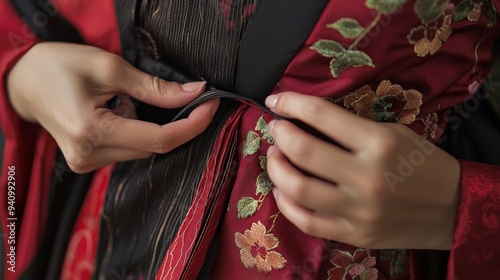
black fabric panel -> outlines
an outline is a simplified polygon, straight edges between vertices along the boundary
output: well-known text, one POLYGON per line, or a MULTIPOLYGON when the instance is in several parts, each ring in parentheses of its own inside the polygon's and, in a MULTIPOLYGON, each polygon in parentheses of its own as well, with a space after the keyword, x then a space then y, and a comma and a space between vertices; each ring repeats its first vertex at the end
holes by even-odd
POLYGON ((271 91, 282 76, 287 66, 306 40, 322 12, 328 0, 272 0, 262 2, 241 40, 236 69, 235 84, 235 92, 248 97, 259 103, 263 104, 266 97, 271 91))
POLYGON ((82 37, 79 33, 72 25, 59 15, 58 10, 51 4, 49 0, 10 0, 11 4, 21 17, 23 21, 27 23, 33 32, 43 41, 60 41, 76 43, 85 43, 82 37))
POLYGON ((52 170, 47 213, 46 229, 44 234, 41 248, 38 251, 33 260, 20 278, 25 280, 38 279, 59 279, 66 252, 74 225, 79 213, 94 173, 83 174, 83 175, 71 172, 61 152, 59 150, 52 170))
MULTIPOLYGON (((136 277, 142 276, 146 279, 153 279, 161 262, 188 210, 204 171, 215 141, 218 137, 221 128, 234 105, 224 101, 209 128, 187 145, 183 145, 164 155, 155 155, 151 158, 118 164, 113 173, 107 194, 102 218, 98 258, 95 279, 110 279, 117 275, 132 275, 136 277)), ((231 163, 231 159, 220 159, 231 163)))
POLYGON ((439 145, 445 150, 456 158, 475 161, 495 165, 500 165, 500 150, 499 146, 500 140, 500 37, 496 39, 493 49, 493 54, 494 58, 489 77, 483 83, 474 96, 462 104, 458 104, 451 108, 452 113, 450 114, 447 126, 439 145))

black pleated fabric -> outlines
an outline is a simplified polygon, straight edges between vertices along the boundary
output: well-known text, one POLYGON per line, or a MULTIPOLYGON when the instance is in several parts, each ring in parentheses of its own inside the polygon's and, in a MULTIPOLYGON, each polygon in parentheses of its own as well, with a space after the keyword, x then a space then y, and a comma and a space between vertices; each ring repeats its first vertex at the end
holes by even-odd
MULTIPOLYGON (((206 167, 219 132, 232 110, 237 107, 233 101, 224 99, 212 123, 207 130, 190 142, 164 155, 156 155, 148 159, 119 164, 113 173, 104 206, 95 279, 108 279, 114 275, 140 275, 147 279, 153 279, 188 210, 206 167)), ((127 1, 117 5, 118 15, 127 17, 118 17, 122 25, 135 35, 123 35, 130 40, 123 45, 133 47, 135 51, 124 50, 124 54, 141 69, 161 78, 183 82, 191 80, 208 80, 212 89, 204 95, 222 94, 233 89, 234 69, 236 62, 239 41, 250 18, 242 18, 243 10, 250 5, 256 5, 255 0, 235 1, 227 8, 225 17, 219 1, 145 1, 141 2, 127 1)), ((179 111, 167 110, 139 103, 137 109, 139 118, 163 124, 171 121, 179 111)), ((225 170, 230 170, 235 152, 236 139, 233 139, 228 157, 217 159, 226 163, 225 170)), ((229 172, 223 172, 216 184, 220 185, 231 184, 233 177, 229 172)), ((207 265, 203 270, 205 275, 211 269, 207 265)))
MULTIPOLYGON (((298 21, 305 25, 295 36, 294 47, 297 51, 309 34, 327 1, 319 0, 307 2, 313 9, 300 10, 301 5, 286 5, 287 1, 277 0, 282 5, 269 5, 264 11, 256 0, 188 1, 140 1, 128 0, 117 3, 117 13, 122 32, 121 37, 124 57, 139 68, 153 75, 179 82, 198 80, 208 80, 208 90, 199 98, 182 110, 167 110, 140 103, 137 108, 139 118, 161 124, 186 116, 194 107, 209 99, 223 97, 222 106, 211 126, 194 140, 165 155, 157 155, 151 159, 122 164, 114 171, 105 204, 99 247, 98 266, 95 279, 106 279, 118 271, 127 275, 143 275, 146 279, 153 278, 169 246, 185 216, 205 168, 219 129, 225 123, 225 118, 238 104, 226 99, 235 99, 257 106, 269 112, 262 104, 264 98, 273 88, 293 56, 290 52, 278 53, 273 62, 262 66, 262 71, 273 74, 264 81, 256 79, 249 90, 260 93, 260 104, 253 97, 243 96, 233 90, 237 74, 236 68, 242 38, 249 29, 255 34, 267 32, 265 25, 253 23, 251 11, 256 11, 256 15, 265 14, 261 19, 267 23, 278 22, 284 18, 277 16, 281 13, 301 16, 288 17, 288 23, 298 21), (290 12, 287 7, 294 8, 290 12)), ((207 278, 215 253, 213 243, 198 278, 207 278)), ((234 175, 224 171, 217 184, 222 185, 232 182, 234 175)), ((229 157, 217 159, 226 163, 225 170, 230 170, 234 160, 229 157)), ((262 55, 258 53, 245 53, 243 61, 250 61, 252 55, 262 55)), ((234 154, 236 139, 232 139, 229 154, 234 154)), ((259 44, 258 37, 252 36, 253 40, 247 40, 248 44, 259 44)), ((267 36, 285 36, 275 31, 267 36)), ((271 41, 267 41, 270 47, 275 44, 271 41)), ((246 73, 242 67, 239 73, 246 73)))

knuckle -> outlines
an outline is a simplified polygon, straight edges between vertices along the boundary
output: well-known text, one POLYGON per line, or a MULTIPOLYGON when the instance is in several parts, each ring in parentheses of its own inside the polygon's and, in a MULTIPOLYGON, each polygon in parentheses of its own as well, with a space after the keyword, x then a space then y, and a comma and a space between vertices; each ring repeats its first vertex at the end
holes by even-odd
POLYGON ((103 81, 112 82, 118 80, 121 71, 123 67, 123 60, 119 56, 112 54, 108 53, 96 54, 95 60, 96 68, 95 66, 97 76, 103 81))
POLYGON ((93 128, 90 124, 86 123, 79 123, 81 124, 74 125, 69 128, 69 135, 72 140, 76 143, 80 143, 88 140, 89 133, 91 132, 93 128))
POLYGON ((302 113, 305 118, 314 121, 320 119, 320 118, 323 114, 324 108, 324 103, 322 99, 318 98, 311 98, 311 100, 303 105, 302 109, 302 113))
POLYGON ((304 160, 305 161, 308 160, 310 155, 310 144, 305 138, 301 137, 297 137, 289 149, 288 156, 291 160, 298 164, 305 164, 304 160), (300 162, 296 161, 300 160, 300 162))
POLYGON ((156 76, 148 76, 149 82, 152 88, 152 90, 153 94, 157 95, 166 96, 170 96, 174 94, 176 90, 175 84, 171 82, 167 82, 156 76))
POLYGON ((374 133, 371 143, 372 143, 372 148, 371 150, 374 157, 379 160, 383 160, 387 159, 392 158, 398 144, 398 140, 397 133, 393 130, 386 127, 381 127, 381 129, 374 133))
POLYGON ((312 220, 307 217, 302 217, 297 221, 296 225, 301 231, 305 233, 311 235, 316 236, 318 235, 317 232, 316 227, 312 220))
POLYGON ((281 94, 277 101, 275 105, 276 110, 281 113, 286 115, 289 114, 289 98, 290 98, 289 94, 281 94))
POLYGON ((86 158, 83 156, 77 151, 74 151, 66 153, 65 158, 68 165, 70 169, 74 172, 79 174, 84 173, 88 170, 86 169, 87 165, 86 158))
POLYGON ((291 176, 289 182, 289 195, 293 200, 298 201, 304 201, 308 200, 309 192, 307 186, 306 179, 301 176, 291 176))
POLYGON ((159 154, 164 154, 172 150, 173 148, 171 144, 171 137, 168 135, 163 135, 163 136, 156 138, 153 142, 153 152, 159 154))

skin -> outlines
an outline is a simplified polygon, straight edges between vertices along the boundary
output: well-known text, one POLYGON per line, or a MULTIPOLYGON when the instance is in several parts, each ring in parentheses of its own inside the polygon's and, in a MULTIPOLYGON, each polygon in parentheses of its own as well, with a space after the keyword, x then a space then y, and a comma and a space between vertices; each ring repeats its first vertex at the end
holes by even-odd
POLYGON ((164 125, 159 125, 137 120, 131 97, 159 107, 174 108, 184 106, 201 94, 205 86, 204 82, 199 82, 182 85, 162 80, 140 71, 118 56, 94 47, 74 44, 44 42, 36 45, 19 60, 10 72, 7 78, 8 95, 14 109, 23 120, 40 124, 53 136, 65 157, 70 168, 76 173, 84 173, 112 163, 149 157, 153 153, 165 153, 190 140, 206 129, 218 107, 219 101, 214 100, 201 105, 192 112, 188 118, 164 125), (118 94, 120 102, 114 110, 107 109, 107 102, 118 94))
MULTIPOLYGON (((424 143, 433 150, 396 184, 389 183, 386 177, 387 171, 400 176, 401 158, 408 158, 413 152, 421 150, 422 138, 404 125, 377 123, 357 116, 321 98, 289 92, 267 97, 266 105, 276 113, 290 119, 297 119, 313 127, 345 148, 333 145, 305 132, 287 120, 273 121, 268 125, 276 144, 268 149, 267 171, 276 187, 273 191, 278 208, 294 224, 305 233, 365 248, 449 249, 452 242, 454 217, 457 203, 460 169, 458 161, 430 143, 424 143)), ((131 97, 164 108, 181 107, 193 100, 203 91, 205 84, 200 82, 182 85, 164 81, 137 70, 120 57, 94 47, 62 43, 39 43, 19 60, 7 77, 8 95, 14 109, 24 120, 40 124, 55 138, 73 172, 84 173, 112 163, 148 157, 153 153, 165 153, 190 140, 203 131, 209 125, 218 106, 218 100, 206 102, 193 111, 188 118, 161 126, 137 120, 131 97), (107 102, 115 96, 119 96, 119 105, 113 110, 107 109, 107 102)))
POLYGON ((276 145, 268 149, 267 172, 275 185, 273 192, 278 207, 283 215, 304 232, 311 235, 341 242, 364 248, 381 249, 385 248, 450 249, 452 242, 454 219, 457 204, 460 170, 458 160, 430 143, 403 125, 374 122, 360 117, 323 99, 291 92, 267 97, 266 105, 276 113, 290 119, 297 119, 313 127, 346 148, 342 148, 319 139, 305 132, 287 120, 272 121, 268 126, 276 145), (388 171, 399 175, 400 158, 409 158, 412 152, 422 150, 417 141, 433 148, 414 168, 413 172, 395 185, 390 184, 384 176, 388 171), (299 168, 313 175, 305 175, 299 168))

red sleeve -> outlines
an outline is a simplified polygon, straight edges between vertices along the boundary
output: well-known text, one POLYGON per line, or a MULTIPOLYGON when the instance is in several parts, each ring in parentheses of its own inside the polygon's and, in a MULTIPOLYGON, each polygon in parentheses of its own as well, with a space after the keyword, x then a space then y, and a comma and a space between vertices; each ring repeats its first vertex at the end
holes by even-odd
MULTIPOLYGON (((10 105, 6 92, 6 77, 8 72, 18 59, 34 45, 38 42, 27 26, 22 23, 10 6, 7 0, 0 0, 0 8, 2 15, 0 22, 0 121, 5 140, 4 155, 0 177, 0 221, 2 233, 7 237, 3 239, 5 265, 4 279, 16 279, 21 271, 26 268, 41 239, 44 226, 44 203, 46 194, 40 187, 42 183, 48 183, 48 178, 45 174, 50 174, 50 160, 53 160, 55 153, 55 142, 38 126, 25 122, 19 118, 10 105), (40 151, 36 146, 45 146, 40 151)), ((30 77, 26 77, 28 82, 30 77)))
MULTIPOLYGON (((27 25, 22 22, 10 5, 8 0, 0 0, 0 10, 2 15, 0 19, 0 124, 5 139, 4 154, 0 176, 0 221, 3 240, 4 271, 2 279, 17 279, 28 266, 35 255, 42 241, 45 225, 48 191, 49 184, 57 147, 52 137, 40 126, 26 122, 19 118, 11 106, 7 97, 6 88, 6 75, 20 57, 39 41, 36 38, 27 25)), ((88 44, 100 47, 114 53, 119 53, 120 47, 113 4, 113 0, 61 1, 52 1, 56 7, 81 33, 88 44)), ((29 82, 28 76, 25 82, 29 82)))
POLYGON ((460 161, 462 170, 461 175, 460 199, 457 211, 453 243, 448 268, 448 279, 496 279, 500 274, 500 167, 467 161, 460 161))

